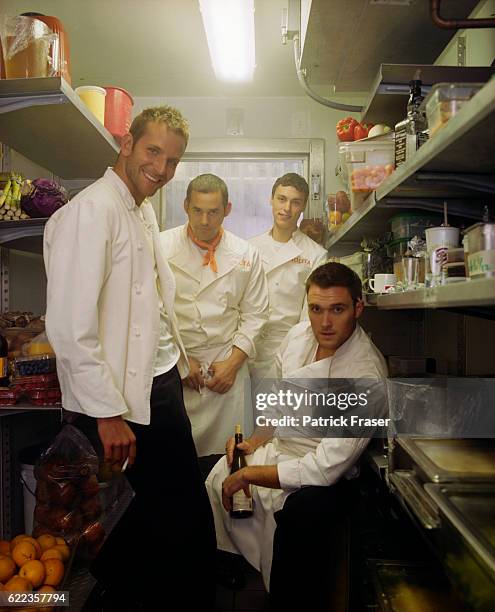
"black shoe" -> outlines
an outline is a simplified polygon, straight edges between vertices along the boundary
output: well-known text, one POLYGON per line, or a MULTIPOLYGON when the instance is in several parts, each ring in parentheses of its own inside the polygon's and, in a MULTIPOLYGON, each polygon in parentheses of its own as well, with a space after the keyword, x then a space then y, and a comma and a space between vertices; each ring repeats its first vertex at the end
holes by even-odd
POLYGON ((242 566, 243 560, 241 556, 221 551, 217 551, 216 582, 228 589, 235 590, 242 590, 246 585, 246 577, 242 566))

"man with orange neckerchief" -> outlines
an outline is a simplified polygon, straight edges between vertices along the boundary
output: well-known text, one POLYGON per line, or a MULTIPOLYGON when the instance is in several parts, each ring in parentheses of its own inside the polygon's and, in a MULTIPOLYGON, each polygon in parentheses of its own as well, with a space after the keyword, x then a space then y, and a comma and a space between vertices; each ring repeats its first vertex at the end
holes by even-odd
POLYGON ((192 424, 193 436, 199 456, 224 453, 225 438, 231 436, 237 423, 241 424, 246 432, 252 429, 253 416, 245 384, 249 382, 247 359, 255 356, 255 340, 268 316, 268 289, 258 250, 247 242, 222 228, 223 220, 231 211, 227 187, 223 180, 213 174, 203 174, 192 180, 188 186, 184 207, 189 220, 185 225, 162 232, 160 237, 163 252, 174 274, 177 286, 175 308, 181 334, 189 360, 190 371, 185 383, 184 394, 185 406, 192 424))

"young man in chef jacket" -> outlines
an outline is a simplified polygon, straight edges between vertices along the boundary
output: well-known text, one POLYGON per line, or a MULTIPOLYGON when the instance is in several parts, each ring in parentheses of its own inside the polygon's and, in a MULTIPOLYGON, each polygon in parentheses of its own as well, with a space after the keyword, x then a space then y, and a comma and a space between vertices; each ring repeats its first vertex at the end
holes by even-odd
MULTIPOLYGON (((368 438, 337 438, 273 437, 274 429, 259 428, 239 446, 246 453, 248 466, 229 476, 234 444, 232 437, 226 442, 226 455, 214 467, 206 482, 214 514, 218 548, 226 552, 241 554, 262 574, 266 588, 270 591, 271 609, 279 611, 289 609, 326 610, 325 593, 332 551, 329 528, 346 511, 341 507, 348 492, 349 480, 358 474, 356 464, 368 442, 368 438), (231 496, 242 489, 249 490, 253 500, 254 516, 242 520, 230 519, 231 496)), ((357 322, 363 311, 361 281, 353 271, 340 263, 327 263, 312 272, 306 283, 309 320, 303 320, 292 329, 282 342, 277 355, 277 372, 284 379, 365 378, 367 386, 372 378, 381 390, 381 379, 387 376, 386 361, 357 322)), ((380 393, 378 402, 380 410, 387 404, 380 393)))
POLYGON ((65 418, 88 435, 94 445, 118 469, 123 468, 136 494, 128 509, 104 544, 91 569, 105 589, 103 610, 125 610, 152 609, 164 594, 172 609, 195 607, 196 597, 189 587, 191 581, 199 588, 205 609, 214 609, 214 578, 209 569, 215 559, 215 539, 210 505, 199 468, 190 426, 183 402, 181 378, 188 374, 187 359, 173 309, 176 281, 160 250, 158 225, 149 197, 171 180, 188 142, 188 124, 177 109, 168 106, 146 109, 136 117, 123 139, 115 167, 107 169, 103 177, 79 193, 49 219, 44 233, 44 257, 48 276, 46 330, 56 354, 65 418), (125 582, 124 563, 134 558, 132 581, 125 582), (164 555, 173 559, 164 573, 162 567, 164 555), (174 470, 165 469, 172 459, 174 470))
POLYGON ((188 187, 184 206, 188 219, 185 225, 162 232, 160 236, 163 252, 174 274, 177 286, 175 309, 189 361, 190 372, 185 380, 184 395, 186 408, 192 425, 193 435, 199 456, 223 453, 226 438, 232 435, 236 424, 241 424, 246 432, 252 431, 253 415, 250 401, 248 359, 255 357, 255 341, 268 316, 268 292, 266 280, 258 250, 246 241, 223 229, 222 222, 231 210, 227 187, 223 180, 213 174, 203 174, 192 180, 188 187))
POLYGON ((305 301, 305 282, 311 271, 327 260, 327 251, 298 229, 298 221, 307 204, 309 189, 307 182, 301 175, 289 173, 276 180, 272 188, 271 204, 274 222, 271 229, 258 236, 252 238, 248 241, 259 249, 267 277, 269 296, 269 319, 263 328, 256 342, 256 358, 249 363, 252 378, 274 378, 276 374, 275 365, 275 356, 282 341, 291 328, 300 320, 305 301))

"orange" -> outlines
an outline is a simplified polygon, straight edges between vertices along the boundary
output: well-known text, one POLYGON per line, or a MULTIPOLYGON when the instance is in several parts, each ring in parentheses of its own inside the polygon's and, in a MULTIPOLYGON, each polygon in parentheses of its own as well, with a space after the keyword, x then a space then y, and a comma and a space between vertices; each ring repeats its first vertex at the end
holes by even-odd
POLYGON ((65 538, 59 537, 55 537, 56 543, 58 545, 67 545, 67 542, 63 539, 65 538))
POLYGON ((12 551, 12 557, 19 567, 22 567, 23 564, 31 560, 36 559, 36 550, 34 546, 30 541, 22 540, 15 547, 12 551))
POLYGON ((63 561, 63 558, 62 551, 54 547, 47 550, 42 553, 40 560, 43 561, 54 558, 63 561))
POLYGON ((30 536, 27 535, 29 534, 20 534, 11 540, 10 545, 10 550, 13 551, 13 550, 18 543, 23 539, 30 536))
POLYGON ((57 544, 57 539, 53 536, 49 534, 43 534, 37 538, 37 540, 43 552, 51 548, 57 544))
POLYGON ((10 542, 6 540, 0 540, 0 555, 9 555, 10 553, 10 542))
POLYGON ((36 539, 32 537, 28 536, 21 540, 21 542, 25 541, 29 541, 35 548, 36 552, 36 560, 37 558, 38 560, 42 553, 42 549, 40 545, 36 539))
POLYGON ((25 578, 31 582, 34 588, 37 588, 43 584, 45 577, 46 572, 44 564, 40 561, 36 560, 32 560, 27 562, 21 567, 19 572, 19 576, 25 578))
MULTIPOLYGON (((39 588, 37 592, 42 593, 55 593, 57 592, 55 588, 51 586, 47 585, 43 585, 43 586, 39 588)), ((37 608, 37 612, 53 612, 54 608, 50 606, 50 607, 37 608)))
POLYGON ((15 573, 17 568, 15 563, 11 557, 7 556, 2 556, 0 559, 0 582, 4 583, 11 579, 15 573))
POLYGON ((70 550, 68 546, 66 545, 57 545, 53 547, 53 548, 60 551, 62 555, 62 560, 63 562, 67 562, 70 556, 70 550))
POLYGON ((33 589, 32 585, 27 579, 22 577, 18 575, 15 575, 5 584, 4 589, 6 591, 15 592, 32 591, 33 589))
POLYGON ((61 560, 55 559, 48 559, 43 562, 45 566, 46 574, 44 584, 56 587, 61 581, 63 577, 64 573, 64 565, 61 560))

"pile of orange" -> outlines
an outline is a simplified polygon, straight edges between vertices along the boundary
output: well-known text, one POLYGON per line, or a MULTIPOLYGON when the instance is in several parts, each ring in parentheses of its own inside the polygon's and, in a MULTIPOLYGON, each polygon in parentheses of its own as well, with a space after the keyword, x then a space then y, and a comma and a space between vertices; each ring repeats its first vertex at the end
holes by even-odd
MULTIPOLYGON (((36 538, 31 537, 26 534, 20 534, 11 541, 0 540, 0 590, 10 592, 27 592, 32 591, 48 593, 55 592, 64 577, 65 564, 68 560, 70 555, 70 549, 63 538, 53 536, 49 534, 44 534, 36 538)), ((47 611, 52 608, 35 608, 47 611)))

